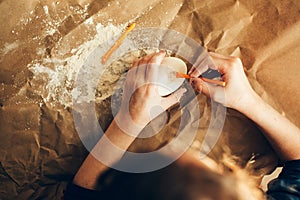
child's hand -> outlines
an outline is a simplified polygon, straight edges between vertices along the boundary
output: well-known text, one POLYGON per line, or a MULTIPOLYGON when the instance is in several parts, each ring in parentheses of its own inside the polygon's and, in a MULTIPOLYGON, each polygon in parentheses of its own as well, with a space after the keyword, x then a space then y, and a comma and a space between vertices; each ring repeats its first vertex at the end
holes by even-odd
POLYGON ((152 119, 156 117, 167 109, 171 106, 177 103, 185 91, 184 89, 181 89, 167 97, 161 97, 158 92, 158 88, 156 83, 157 79, 160 75, 159 67, 165 55, 165 51, 160 51, 160 52, 145 56, 133 64, 127 75, 124 90, 121 108, 119 112, 122 119, 126 119, 141 127, 146 126, 152 119))
POLYGON ((198 70, 194 70, 190 75, 196 78, 191 78, 191 85, 199 92, 203 92, 206 96, 210 96, 213 100, 222 104, 227 107, 233 108, 238 110, 247 105, 248 101, 255 96, 255 93, 250 85, 246 76, 244 72, 242 63, 240 59, 235 57, 230 57, 210 52, 212 53, 209 53, 211 57, 214 62, 216 68, 222 76, 223 81, 225 81, 226 85, 225 87, 218 86, 206 83, 199 78, 200 73, 198 70))

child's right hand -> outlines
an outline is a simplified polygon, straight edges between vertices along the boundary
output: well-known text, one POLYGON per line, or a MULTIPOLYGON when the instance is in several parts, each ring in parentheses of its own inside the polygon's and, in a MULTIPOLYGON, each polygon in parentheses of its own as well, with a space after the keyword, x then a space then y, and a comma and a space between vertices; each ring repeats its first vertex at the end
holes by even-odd
POLYGON ((193 78, 190 79, 190 82, 194 89, 202 93, 211 98, 215 101, 222 104, 227 107, 233 108, 239 110, 247 107, 248 102, 255 99, 256 95, 249 82, 244 72, 242 63, 240 59, 235 57, 224 56, 219 54, 210 52, 209 54, 214 62, 216 68, 222 76, 223 81, 225 81, 226 85, 225 87, 213 85, 213 84, 206 83, 198 77, 201 75, 199 70, 194 70, 190 74, 193 78))

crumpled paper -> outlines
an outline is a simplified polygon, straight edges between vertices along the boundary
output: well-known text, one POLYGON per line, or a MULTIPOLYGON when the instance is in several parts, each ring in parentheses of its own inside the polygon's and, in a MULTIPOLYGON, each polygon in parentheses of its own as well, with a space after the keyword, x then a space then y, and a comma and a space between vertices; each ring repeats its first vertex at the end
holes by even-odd
MULTIPOLYGON (((34 79, 35 74, 28 67, 34 62, 50 58, 53 63, 47 67, 55 67, 54 59, 66 59, 73 55, 76 48, 95 37, 97 31, 96 27, 100 22, 104 27, 110 24, 119 25, 133 21, 137 22, 137 28, 150 27, 163 27, 175 30, 192 38, 208 50, 227 55, 239 56, 243 62, 247 76, 257 93, 275 108, 298 126, 300 126, 300 113, 297 107, 300 97, 299 81, 300 23, 300 2, 291 0, 284 1, 276 0, 250 1, 184 0, 116 1, 73 0, 69 1, 27 1, 5 0, 0 2, 0 19, 1 23, 0 36, 0 178, 0 199, 60 199, 66 184, 74 175, 88 153, 82 144, 76 132, 71 112, 72 107, 59 104, 55 99, 44 100, 48 89, 43 78, 38 80, 34 79)), ((247 166, 252 158, 256 162, 250 162, 251 173, 261 176, 272 171, 277 165, 277 158, 272 149, 257 127, 249 120, 234 110, 227 110, 225 125, 217 144, 209 155, 216 160, 220 159, 223 152, 228 149, 237 159, 238 165, 247 166)), ((131 150, 146 151, 159 148, 162 144, 170 140, 177 127, 180 109, 175 107, 170 112, 170 120, 167 126, 156 136, 149 138, 146 146, 143 139, 139 139, 131 146, 131 150)), ((210 100, 199 93, 198 98, 201 117, 196 141, 202 142, 210 118, 210 100)), ((109 104, 107 100, 98 105, 99 113, 106 111, 98 117, 102 127, 107 127, 112 119, 109 110, 105 110, 109 104)), ((150 124, 146 130, 156 129, 150 124)), ((186 119, 193 121, 187 114, 186 119)), ((194 146, 198 148, 199 144, 196 142, 194 146)))

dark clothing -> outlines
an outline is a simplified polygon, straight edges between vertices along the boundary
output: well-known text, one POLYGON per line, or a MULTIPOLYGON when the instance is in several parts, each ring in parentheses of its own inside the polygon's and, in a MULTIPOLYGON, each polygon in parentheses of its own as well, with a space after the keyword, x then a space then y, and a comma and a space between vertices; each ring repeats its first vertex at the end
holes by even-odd
POLYGON ((278 177, 270 182, 268 185, 268 192, 267 190, 268 199, 271 200, 275 199, 278 200, 299 200, 300 198, 300 160, 293 160, 295 161, 290 161, 286 162, 284 166, 282 171, 278 177))
MULTIPOLYGON (((300 160, 295 160, 293 161, 289 161, 284 164, 283 170, 278 177, 272 181, 268 184, 267 199, 270 200, 300 200, 300 160)), ((92 190, 86 189, 70 183, 67 187, 66 192, 65 190, 64 200, 98 200, 103 199, 103 194, 99 191, 92 190)))
POLYGON ((64 194, 64 200, 101 200, 101 194, 99 191, 86 189, 71 183, 69 183, 64 194))

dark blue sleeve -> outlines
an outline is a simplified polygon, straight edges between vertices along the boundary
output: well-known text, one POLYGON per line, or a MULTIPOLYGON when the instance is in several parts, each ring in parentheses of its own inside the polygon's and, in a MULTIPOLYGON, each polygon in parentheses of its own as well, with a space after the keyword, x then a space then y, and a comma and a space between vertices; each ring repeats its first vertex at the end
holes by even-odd
POLYGON ((64 200, 101 200, 101 194, 99 191, 86 189, 87 188, 83 188, 72 183, 69 183, 67 186, 66 190, 64 192, 64 200))
POLYGON ((300 200, 300 160, 293 160, 295 161, 290 161, 286 162, 284 166, 282 171, 278 177, 270 182, 268 185, 267 198, 270 200, 300 200))

